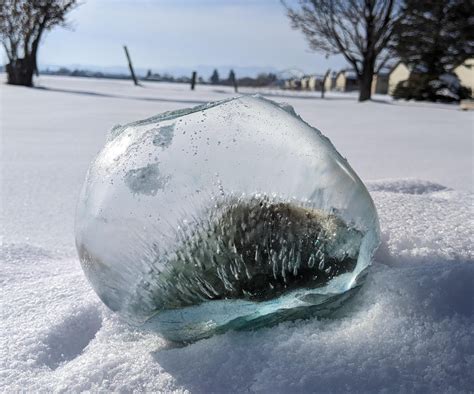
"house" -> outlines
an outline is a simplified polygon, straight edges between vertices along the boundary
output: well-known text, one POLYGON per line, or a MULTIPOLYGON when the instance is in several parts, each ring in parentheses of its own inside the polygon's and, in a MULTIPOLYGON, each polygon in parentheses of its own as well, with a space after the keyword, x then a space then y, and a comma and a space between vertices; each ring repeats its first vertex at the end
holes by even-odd
POLYGON ((352 70, 342 70, 336 75, 335 84, 335 90, 342 92, 348 92, 358 90, 358 81, 356 73, 352 70))
POLYGON ((459 79, 460 83, 464 86, 471 89, 471 97, 474 92, 474 57, 466 60, 463 64, 457 67, 453 70, 456 75, 459 79))
POLYGON ((312 75, 314 76, 310 76, 308 83, 308 89, 314 91, 321 91, 322 89, 323 81, 324 77, 319 75, 312 75))
POLYGON ((388 84, 390 72, 391 70, 387 68, 383 68, 383 69, 378 72, 378 73, 373 75, 373 77, 371 89, 371 93, 374 94, 387 94, 388 92, 388 84))
POLYGON ((309 83, 310 77, 308 76, 304 76, 300 81, 300 85, 302 90, 306 90, 309 89, 309 83))
MULTIPOLYGON (((463 64, 457 67, 453 70, 462 85, 471 89, 471 92, 474 92, 474 57, 466 60, 463 64)), ((392 95, 398 83, 408 79, 411 73, 408 67, 402 62, 398 62, 395 66, 390 72, 388 78, 388 93, 392 95)))
POLYGON ((299 79, 291 80, 287 85, 287 89, 297 89, 314 91, 317 90, 321 91, 323 81, 323 77, 319 75, 307 75, 299 79), (299 86, 298 84, 299 81, 299 86))
POLYGON ((333 90, 335 86, 336 74, 335 72, 327 72, 325 76, 323 82, 325 90, 325 91, 329 91, 333 90))
POLYGON ((297 79, 289 79, 285 81, 284 88, 287 89, 293 90, 294 89, 300 89, 301 87, 301 80, 297 79))
POLYGON ((392 68, 388 75, 388 94, 393 95, 395 89, 399 82, 409 79, 410 71, 404 63, 400 61, 392 68))

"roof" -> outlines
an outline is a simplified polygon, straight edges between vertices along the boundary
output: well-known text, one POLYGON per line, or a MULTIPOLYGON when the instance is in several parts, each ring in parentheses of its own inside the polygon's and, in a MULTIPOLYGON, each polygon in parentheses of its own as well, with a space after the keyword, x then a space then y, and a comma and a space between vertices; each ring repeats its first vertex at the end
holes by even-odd
POLYGON ((377 75, 384 76, 388 76, 392 71, 394 67, 392 66, 383 66, 377 73, 377 75))
POLYGON ((388 75, 390 75, 399 65, 403 65, 411 72, 412 72, 414 68, 408 65, 404 62, 401 60, 399 60, 391 67, 389 72, 388 75))
POLYGON ((340 74, 344 73, 346 78, 349 79, 357 79, 357 75, 355 71, 352 69, 342 69, 344 70, 340 70, 336 75, 336 79, 340 74))

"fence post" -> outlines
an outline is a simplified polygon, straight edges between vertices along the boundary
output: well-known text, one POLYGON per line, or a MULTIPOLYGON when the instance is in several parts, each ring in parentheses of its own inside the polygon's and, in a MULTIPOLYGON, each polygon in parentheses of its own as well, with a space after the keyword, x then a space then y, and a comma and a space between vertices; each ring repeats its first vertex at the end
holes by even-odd
POLYGON ((234 88, 235 93, 239 92, 238 91, 238 87, 237 80, 235 73, 235 71, 232 75, 232 81, 234 88))
POLYGON ((139 84, 135 75, 133 67, 130 56, 128 51, 127 46, 124 45, 123 47, 127 58, 129 67, 134 84, 138 86, 139 84))
POLYGON ((191 85, 191 90, 194 90, 195 88, 196 78, 197 74, 196 71, 194 71, 192 72, 191 85))

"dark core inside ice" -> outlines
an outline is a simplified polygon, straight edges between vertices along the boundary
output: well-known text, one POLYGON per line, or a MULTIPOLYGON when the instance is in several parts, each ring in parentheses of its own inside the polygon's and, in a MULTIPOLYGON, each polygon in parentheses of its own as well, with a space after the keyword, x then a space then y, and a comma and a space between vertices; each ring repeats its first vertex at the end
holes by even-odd
POLYGON ((153 283, 148 288, 158 310, 180 308, 211 300, 234 299, 254 301, 267 301, 297 288, 315 288, 326 285, 331 278, 354 270, 363 234, 357 230, 349 227, 335 215, 326 214, 318 210, 298 207, 288 203, 271 203, 265 200, 252 199, 246 202, 238 201, 217 209, 210 220, 181 241, 180 249, 168 256, 167 268, 149 282, 153 283))

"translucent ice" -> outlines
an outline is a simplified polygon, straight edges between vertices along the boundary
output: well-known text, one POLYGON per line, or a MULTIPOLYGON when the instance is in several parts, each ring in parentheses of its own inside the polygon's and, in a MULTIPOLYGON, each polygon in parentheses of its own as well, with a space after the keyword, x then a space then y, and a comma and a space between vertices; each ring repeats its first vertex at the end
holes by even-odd
POLYGON ((361 284, 379 239, 379 225, 375 207, 365 187, 344 158, 337 152, 329 140, 298 117, 291 107, 280 105, 257 96, 245 96, 193 108, 167 113, 112 129, 105 146, 91 165, 79 201, 76 222, 76 242, 83 269, 96 292, 106 305, 134 324, 144 324, 172 340, 191 341, 230 329, 247 329, 276 323, 283 320, 325 314, 337 306, 361 284))

